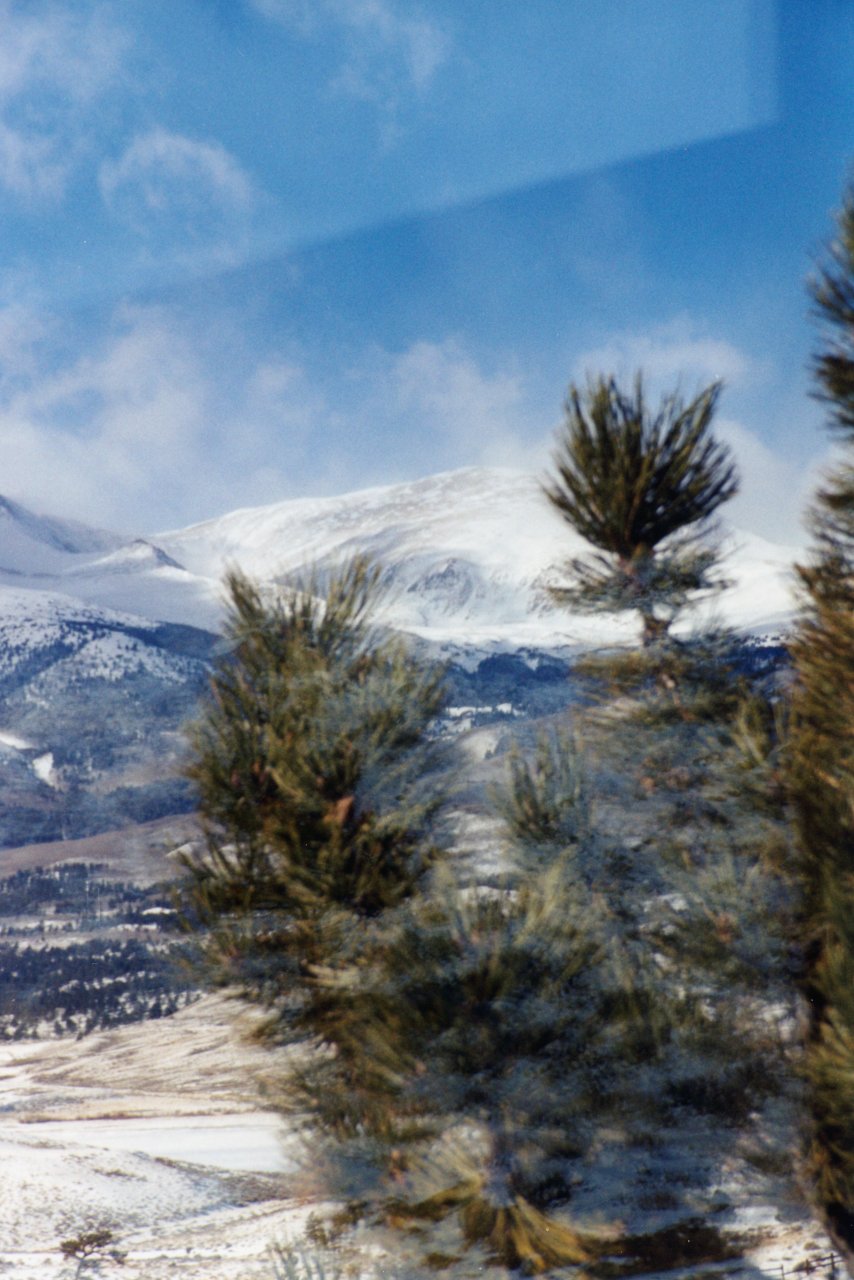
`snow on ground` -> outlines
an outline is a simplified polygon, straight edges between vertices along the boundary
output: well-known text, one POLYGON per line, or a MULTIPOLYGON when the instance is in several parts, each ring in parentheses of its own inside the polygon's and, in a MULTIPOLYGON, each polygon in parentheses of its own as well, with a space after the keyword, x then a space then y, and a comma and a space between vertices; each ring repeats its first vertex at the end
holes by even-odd
POLYGON ((80 1143, 100 1149, 140 1154, 160 1159, 211 1166, 235 1171, 276 1173, 297 1170, 297 1163, 285 1155, 276 1118, 266 1112, 187 1117, 142 1117, 131 1119, 118 1117, 95 1120, 80 1119, 34 1122, 34 1127, 40 1141, 61 1146, 80 1143))
MULTIPOLYGON (((74 1274, 59 1252, 60 1241, 95 1227, 109 1227, 128 1260, 117 1274, 133 1280, 273 1280, 272 1241, 300 1242, 309 1216, 333 1209, 322 1201, 323 1183, 297 1133, 264 1104, 264 1090, 275 1088, 277 1057, 244 1039, 256 1016, 223 997, 207 997, 172 1017, 88 1037, 0 1046, 0 1277, 51 1280, 74 1274)), ((779 1277, 802 1263, 823 1276, 820 1260, 830 1253, 830 1243, 804 1211, 801 1197, 762 1199, 736 1152, 699 1213, 746 1242, 743 1256, 709 1268, 707 1274, 779 1277)), ((619 1200, 628 1183, 647 1186, 654 1199, 667 1190, 682 1163, 693 1168, 701 1151, 670 1148, 671 1167, 657 1166, 650 1153, 640 1149, 621 1162, 587 1191, 580 1187, 575 1210, 592 1223, 622 1217, 633 1231, 644 1227, 619 1200)), ((364 1264, 363 1275, 403 1280, 406 1269, 387 1256, 380 1265, 364 1264)), ((460 832, 474 851, 489 833, 471 815, 460 832)), ((665 1280, 665 1271, 645 1280, 665 1280)))
POLYGON ((54 770, 54 757, 52 752, 47 752, 34 759, 32 763, 33 770, 39 779, 49 786, 53 787, 57 787, 57 779, 54 770))
POLYGON ((273 1239, 298 1238, 310 1208, 290 1198, 305 1182, 297 1177, 298 1141, 293 1134, 282 1142, 282 1120, 259 1103, 260 1080, 271 1065, 268 1054, 241 1041, 238 1012, 232 1003, 212 996, 170 1018, 74 1041, 8 1045, 0 1048, 0 1275, 44 1280, 71 1274, 59 1251, 60 1241, 95 1227, 110 1227, 128 1259, 121 1275, 132 1278, 190 1277, 194 1280, 241 1280, 273 1276, 268 1249, 273 1239))

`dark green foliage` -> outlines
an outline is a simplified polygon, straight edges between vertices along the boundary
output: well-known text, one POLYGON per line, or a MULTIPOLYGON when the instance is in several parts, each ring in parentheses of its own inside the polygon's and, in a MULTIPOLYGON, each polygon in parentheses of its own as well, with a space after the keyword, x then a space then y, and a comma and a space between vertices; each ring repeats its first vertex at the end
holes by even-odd
MULTIPOLYGON (((207 954, 219 977, 270 1008, 269 1038, 311 1051, 288 1063, 283 1105, 297 1105, 316 1127, 316 1154, 330 1174, 330 1196, 347 1201, 348 1226, 365 1217, 387 1229, 409 1228, 406 1248, 426 1265, 463 1268, 478 1256, 486 1265, 533 1272, 587 1264, 612 1247, 580 1227, 574 1199, 615 1167, 636 1138, 658 1148, 702 1140, 705 1168, 730 1151, 733 1133, 782 1081, 779 1032, 758 1016, 787 989, 789 897, 764 844, 773 821, 738 799, 725 754, 737 757, 728 722, 741 696, 738 661, 718 667, 719 649, 660 644, 644 661, 673 650, 683 661, 670 717, 579 712, 578 729, 593 736, 593 763, 583 769, 570 735, 543 736, 530 759, 511 754, 506 792, 497 799, 509 835, 505 875, 488 887, 454 878, 432 844, 433 790, 423 782, 436 761, 429 728, 441 701, 440 681, 367 627, 374 577, 360 564, 331 582, 320 600, 313 590, 266 598, 242 578, 233 578, 229 652, 215 672, 211 702, 195 733, 195 776, 208 829, 208 848, 189 863, 194 908, 212 928, 207 954), (714 707, 699 715, 693 701, 707 690, 714 707), (595 775, 595 813, 585 776, 595 775)), ((671 1193, 688 1218, 697 1211, 693 1188, 671 1193)), ((669 667, 639 677, 660 684, 669 667)))
POLYGON ((854 916, 854 566, 854 188, 848 190, 838 222, 838 236, 811 286, 824 344, 814 363, 818 397, 830 407, 829 425, 842 444, 842 456, 817 496, 810 516, 815 545, 810 563, 799 568, 804 606, 793 651, 798 675, 789 768, 800 838, 807 943, 804 985, 811 1016, 808 1056, 812 1126, 810 1159, 818 1202, 837 1238, 850 1252, 854 1245, 854 916))
POLYGON ((639 375, 630 394, 622 390, 613 378, 600 377, 590 381, 585 391, 571 384, 565 405, 565 421, 554 454, 553 476, 543 487, 548 499, 570 525, 601 554, 569 562, 569 585, 551 591, 557 603, 588 610, 637 610, 642 617, 644 642, 649 644, 665 635, 678 611, 699 593, 720 585, 712 575, 718 559, 715 549, 700 537, 717 509, 737 492, 736 474, 727 449, 712 438, 711 425, 721 386, 713 383, 688 404, 676 393, 665 398, 655 413, 647 405, 639 375))
MULTIPOLYGON (((702 1152, 690 1177, 697 1178, 704 1159, 726 1159, 737 1132, 752 1126, 754 1113, 773 1107, 775 1132, 783 1115, 793 1126, 798 1088, 789 1054, 795 1014, 791 928, 794 895, 786 875, 790 868, 784 813, 770 795, 775 745, 763 710, 758 757, 745 758, 732 730, 747 675, 770 680, 767 664, 734 648, 713 645, 700 654, 682 653, 690 668, 681 673, 675 693, 647 698, 646 685, 656 686, 649 663, 661 655, 649 650, 624 658, 619 703, 604 702, 576 716, 576 731, 583 740, 596 841, 588 875, 611 915, 611 930, 639 979, 636 1000, 654 1029, 645 1063, 624 1058, 629 1085, 621 1081, 636 1117, 623 1122, 629 1136, 641 1120, 653 1134, 664 1159, 670 1143, 681 1149, 702 1133, 702 1152), (760 810, 754 797, 767 786, 770 791, 760 810)), ((699 1185, 688 1195, 674 1187, 675 1207, 688 1211, 699 1185)), ((602 659, 598 675, 608 678, 608 660, 602 659)), ((792 1128, 782 1131, 782 1143, 792 1140, 792 1128)))
POLYGON ((563 1212, 571 1197, 571 1170, 604 1122, 623 1116, 635 1084, 631 1067, 655 1052, 656 1020, 641 980, 631 970, 609 909, 591 889, 584 866, 593 850, 578 753, 565 737, 542 738, 532 762, 512 756, 508 789, 498 800, 511 838, 510 870, 500 887, 466 887, 440 876, 434 893, 413 903, 397 943, 393 985, 412 1065, 402 1085, 401 1100, 422 1125, 421 1141, 408 1144, 403 1185, 392 1211, 402 1222, 439 1223, 454 1218, 461 1252, 480 1247, 492 1262, 531 1273, 592 1260, 599 1248, 596 1239, 576 1228, 563 1212))
POLYGON ((736 490, 735 474, 726 449, 711 438, 710 426, 721 388, 714 383, 687 405, 677 394, 666 398, 656 414, 651 416, 645 402, 641 378, 637 378, 631 396, 622 391, 612 377, 592 380, 584 394, 572 384, 566 402, 566 422, 554 461, 559 479, 545 490, 553 503, 588 542, 627 561, 642 547, 650 552, 685 527, 710 517, 736 490))
POLYGON ((516 764, 515 787, 532 801, 533 812, 518 819, 533 838, 545 822, 551 856, 535 874, 518 877, 502 891, 464 890, 439 870, 429 830, 436 799, 424 779, 437 762, 427 731, 441 703, 441 679, 413 663, 397 645, 370 634, 366 620, 376 576, 359 561, 327 585, 321 603, 311 589, 269 600, 241 577, 231 577, 230 654, 215 671, 212 702, 194 734, 196 757, 192 770, 208 830, 208 848, 189 863, 195 908, 215 927, 208 953, 224 979, 272 1008, 271 1037, 314 1047, 310 1062, 289 1072, 288 1089, 323 1135, 333 1135, 361 1165, 360 1195, 378 1194, 384 1172, 392 1174, 394 1214, 444 1216, 448 1194, 469 1244, 480 1242, 499 1260, 534 1267, 585 1259, 589 1252, 574 1230, 543 1215, 548 1202, 564 1199, 562 1161, 586 1134, 588 1112, 624 1012, 621 980, 601 975, 604 954, 589 896, 570 868, 569 830, 584 838, 577 764, 545 750, 536 779, 526 787, 524 767, 516 764), (447 1183, 400 1201, 398 1179, 415 1175, 461 1125, 477 1129, 485 1152, 467 1152, 447 1183))
MULTIPOLYGON (((577 750, 565 735, 543 736, 530 757, 510 755, 507 791, 498 799, 510 838, 507 877, 489 890, 439 882, 435 899, 415 903, 402 941, 397 983, 416 1071, 402 1083, 401 1099, 419 1112, 426 1135, 408 1146, 402 1194, 393 1209, 401 1221, 419 1221, 430 1245, 441 1223, 446 1251, 452 1251, 448 1223, 456 1221, 458 1255, 479 1244, 493 1262, 527 1271, 547 1270, 624 1250, 579 1227, 572 1203, 613 1162, 618 1168, 634 1138, 649 1137, 665 1168, 669 1143, 681 1152, 688 1136, 701 1131, 703 1160, 727 1159, 735 1133, 771 1095, 779 1107, 787 1083, 777 1023, 763 1018, 766 1000, 784 1001, 791 982, 787 928, 790 900, 784 880, 762 860, 759 837, 724 790, 729 765, 716 778, 713 765, 727 750, 726 728, 681 721, 674 727, 610 718, 594 729, 592 711, 582 720, 597 757, 582 770, 577 750), (646 747, 661 764, 648 817, 637 797, 628 813, 618 801, 610 811, 618 829, 607 835, 594 810, 603 803, 601 761, 638 770, 646 747), (705 811, 687 816, 676 856, 665 866, 664 853, 676 825, 674 814, 687 785, 720 820, 710 827, 705 811), (627 828, 633 833, 650 827, 651 838, 629 856, 617 847, 627 828)), ((672 1208, 694 1211, 699 1186, 672 1187, 672 1208)), ((622 1185, 623 1204, 633 1191, 622 1185)))
POLYGON ((13 1040, 37 1035, 41 1023, 58 1024, 62 1034, 77 1036, 176 1011, 196 995, 185 972, 179 966, 180 951, 173 945, 156 946, 138 939, 122 941, 97 939, 60 946, 28 946, 0 943, 0 1037, 13 1040))
POLYGON ((188 772, 198 789, 201 810, 209 829, 212 860, 195 869, 223 904, 283 908, 305 916, 336 903, 368 917, 404 899, 424 874, 431 857, 425 834, 435 801, 433 791, 418 782, 435 764, 424 734, 441 704, 441 674, 417 666, 397 642, 376 640, 367 629, 367 610, 376 589, 377 575, 359 561, 330 583, 322 603, 312 584, 286 598, 265 599, 259 589, 237 574, 229 579, 232 609, 226 635, 232 653, 218 667, 212 682, 213 697, 193 736, 196 760, 188 772))
POLYGON ((824 343, 814 362, 814 371, 817 384, 817 396, 828 406, 829 424, 848 443, 854 442, 854 270, 854 186, 846 194, 837 222, 837 235, 811 283, 811 289, 817 317, 822 327, 824 343))
POLYGON ((406 1036, 417 1068, 406 1081, 406 1101, 417 1110, 432 1141, 409 1147, 409 1196, 395 1207, 403 1218, 437 1220, 455 1213, 467 1245, 482 1243, 497 1261, 538 1271, 561 1262, 580 1262, 590 1257, 590 1245, 568 1224, 549 1216, 549 1209, 568 1200, 567 1161, 586 1146, 617 1028, 620 991, 608 989, 601 972, 604 957, 591 914, 582 910, 565 867, 555 867, 511 889, 465 891, 449 885, 417 914, 401 943, 400 1000, 406 1011, 406 1036))
POLYGON ((509 765, 509 786, 495 796, 496 806, 504 819, 517 857, 544 848, 566 852, 576 849, 591 838, 589 813, 579 752, 572 741, 563 734, 543 735, 539 739, 533 765, 529 764, 516 749, 511 753, 509 765))
POLYGON ((214 927, 207 954, 223 982, 237 984, 246 996, 271 1007, 270 1037, 304 1042, 321 1050, 304 1089, 296 1072, 290 1080, 295 1092, 326 1130, 340 1134, 382 1131, 389 1125, 388 1100, 395 1088, 396 1059, 379 988, 389 915, 420 888, 437 855, 433 826, 437 798, 430 778, 440 759, 428 731, 442 701, 442 672, 420 666, 397 641, 379 637, 368 626, 368 612, 376 596, 378 574, 363 561, 356 561, 326 582, 270 596, 236 573, 228 580, 231 608, 226 634, 229 652, 215 670, 210 701, 193 734, 195 757, 191 770, 207 832, 207 850, 188 860, 193 910, 214 927))

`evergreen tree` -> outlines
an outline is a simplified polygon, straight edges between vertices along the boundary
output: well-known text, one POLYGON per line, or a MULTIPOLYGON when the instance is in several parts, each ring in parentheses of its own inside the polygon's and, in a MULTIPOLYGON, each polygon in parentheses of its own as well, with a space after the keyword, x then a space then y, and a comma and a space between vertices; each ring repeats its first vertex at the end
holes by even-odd
POLYGON ((738 490, 736 473, 727 448, 712 438, 711 424, 721 389, 715 382, 686 404, 678 394, 667 395, 654 413, 647 404, 640 374, 631 392, 622 391, 612 376, 592 379, 584 391, 571 384, 565 404, 565 420, 554 451, 552 476, 544 486, 545 495, 569 525, 599 552, 568 563, 569 584, 551 591, 556 602, 584 610, 636 610, 641 616, 645 646, 665 637, 678 611, 697 594, 721 585, 712 574, 719 556, 706 537, 711 516, 738 490))
POLYGON ((592 901, 572 866, 587 829, 577 767, 564 751, 542 752, 536 776, 517 760, 507 812, 524 849, 533 849, 502 891, 461 887, 441 873, 431 832, 436 793, 424 780, 437 762, 427 731, 441 701, 441 679, 435 670, 424 671, 395 643, 371 633, 367 614, 376 592, 376 573, 358 561, 327 585, 269 597, 238 574, 230 578, 231 611, 226 634, 228 650, 214 673, 211 699, 194 732, 195 759, 191 768, 206 828, 206 849, 188 860, 192 906, 211 927, 206 956, 220 977, 271 1010, 268 1034, 272 1042, 302 1043, 315 1051, 309 1063, 289 1070, 288 1091, 321 1132, 335 1140, 342 1180, 355 1170, 354 1196, 400 1216, 402 1182, 413 1179, 408 1210, 428 1218, 459 1210, 465 1251, 482 1246, 498 1261, 537 1269, 587 1259, 591 1249, 576 1231, 546 1211, 564 1199, 563 1158, 584 1148, 593 1104, 614 1077, 612 1046, 627 1015, 623 985, 607 958, 592 901), (478 1134, 438 1190, 418 1178, 433 1155, 441 1165, 460 1130, 478 1134))
POLYGON ((290 1083, 324 1128, 343 1134, 384 1129, 395 1084, 395 1053, 375 980, 386 944, 386 916, 419 889, 438 852, 431 834, 437 799, 429 780, 438 758, 427 732, 443 698, 441 672, 421 668, 397 641, 381 638, 369 628, 368 612, 377 595, 378 572, 358 559, 322 586, 316 581, 292 592, 266 593, 237 573, 229 577, 230 611, 226 632, 228 650, 214 673, 210 700, 192 734, 195 757, 189 772, 197 787, 207 841, 204 851, 185 859, 190 878, 189 906, 211 929, 206 946, 207 962, 222 983, 237 984, 246 997, 271 1009, 266 1031, 272 1041, 300 1041, 319 1050, 308 1086, 295 1073, 290 1083))
POLYGON ((655 1040, 655 1017, 638 978, 629 971, 612 916, 591 890, 583 865, 591 854, 591 838, 577 755, 567 739, 542 739, 533 764, 513 756, 510 783, 500 802, 512 841, 510 870, 500 887, 462 886, 444 876, 433 894, 414 902, 398 944, 394 984, 411 1060, 402 1097, 423 1132, 407 1146, 402 1189, 392 1208, 397 1220, 443 1223, 448 1263, 481 1249, 488 1261, 529 1273, 591 1261, 601 1249, 600 1240, 576 1227, 564 1211, 572 1195, 572 1174, 607 1121, 623 1114, 632 1082, 632 1063, 647 1061, 655 1040))
POLYGON ((854 1257, 854 777, 854 189, 850 187, 838 220, 838 235, 811 286, 824 344, 813 365, 819 399, 828 405, 830 429, 840 445, 841 456, 815 500, 810 516, 814 541, 811 561, 799 569, 803 592, 803 606, 794 650, 797 672, 790 768, 800 838, 807 936, 805 988, 811 1015, 808 1056, 812 1116, 811 1163, 818 1203, 839 1243, 854 1257))

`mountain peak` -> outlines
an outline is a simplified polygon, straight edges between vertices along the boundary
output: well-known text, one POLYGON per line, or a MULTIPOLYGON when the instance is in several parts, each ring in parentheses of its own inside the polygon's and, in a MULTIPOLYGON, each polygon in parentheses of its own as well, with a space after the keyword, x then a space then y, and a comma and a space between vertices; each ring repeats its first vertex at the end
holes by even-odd
MULTIPOLYGON (((239 565, 249 576, 288 583, 314 568, 324 570, 356 554, 365 554, 381 565, 386 590, 381 615, 388 624, 419 634, 477 640, 490 635, 542 645, 557 637, 564 643, 601 643, 634 633, 629 618, 574 616, 553 606, 546 587, 561 580, 562 566, 587 547, 547 501, 535 473, 501 468, 473 467, 329 497, 292 499, 261 507, 241 509, 183 530, 157 535, 157 544, 194 574, 216 583, 229 566, 239 565)), ((721 599, 721 612, 735 626, 776 625, 792 611, 788 580, 792 550, 746 539, 742 548, 736 535, 727 568, 737 585, 721 599)))
POLYGON ((0 519, 8 524, 4 543, 8 541, 8 525, 16 527, 26 538, 58 552, 73 555, 112 551, 125 541, 120 535, 73 520, 38 515, 10 498, 0 495, 0 519))

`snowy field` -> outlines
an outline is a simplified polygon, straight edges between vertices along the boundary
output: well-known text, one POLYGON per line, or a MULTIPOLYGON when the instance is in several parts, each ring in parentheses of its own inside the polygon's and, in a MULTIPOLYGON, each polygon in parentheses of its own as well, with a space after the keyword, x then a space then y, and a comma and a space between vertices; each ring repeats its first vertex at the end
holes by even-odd
POLYGON ((59 1241, 93 1228, 110 1227, 127 1259, 121 1271, 106 1263, 102 1275, 114 1270, 126 1278, 194 1277, 198 1280, 239 1280, 273 1276, 268 1247, 275 1240, 298 1238, 311 1206, 298 1170, 296 1141, 283 1142, 280 1117, 259 1107, 256 1073, 271 1065, 265 1052, 243 1044, 234 1026, 235 1008, 224 1000, 209 998, 169 1019, 74 1041, 5 1046, 0 1051, 0 1275, 43 1280, 73 1274, 74 1266, 62 1260, 59 1241))
MULTIPOLYGON (((100 1274, 143 1280, 248 1280, 275 1275, 269 1249, 273 1240, 298 1242, 310 1214, 323 1209, 321 1180, 313 1175, 311 1158, 274 1112, 263 1108, 263 1090, 275 1085, 275 1056, 242 1040, 251 1016, 221 997, 208 997, 172 1017, 74 1041, 62 1040, 3 1046, 0 1059, 0 1276, 39 1280, 71 1276, 75 1267, 60 1256, 59 1241, 96 1227, 110 1227, 127 1260, 121 1269, 105 1264, 100 1274)), ((828 1240, 798 1206, 756 1201, 733 1164, 725 1188, 731 1209, 716 1219, 750 1241, 743 1257, 712 1268, 710 1274, 777 1277, 802 1265, 804 1274, 826 1274, 819 1261, 830 1252, 828 1240)), ((365 1267, 364 1274, 403 1280, 406 1271, 388 1259, 365 1267)))

